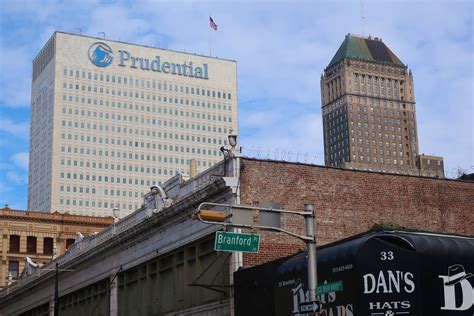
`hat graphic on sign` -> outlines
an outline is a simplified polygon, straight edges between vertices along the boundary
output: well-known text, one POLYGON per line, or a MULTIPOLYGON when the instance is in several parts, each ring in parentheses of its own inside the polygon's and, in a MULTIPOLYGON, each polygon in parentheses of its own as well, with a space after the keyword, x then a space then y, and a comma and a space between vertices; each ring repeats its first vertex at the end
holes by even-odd
POLYGON ((454 285, 458 283, 467 278, 473 277, 474 275, 474 274, 470 273, 466 274, 465 270, 463 266, 459 264, 451 265, 448 269, 448 281, 444 284, 447 286, 454 285))

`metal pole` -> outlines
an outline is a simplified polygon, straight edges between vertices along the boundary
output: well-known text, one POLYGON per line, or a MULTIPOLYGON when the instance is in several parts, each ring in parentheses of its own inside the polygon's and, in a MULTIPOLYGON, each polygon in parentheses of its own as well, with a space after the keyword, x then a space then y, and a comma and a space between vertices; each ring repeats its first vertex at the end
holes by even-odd
MULTIPOLYGON (((230 316, 235 316, 234 283, 234 274, 242 264, 243 260, 243 256, 242 252, 232 252, 230 259, 230 269, 229 282, 231 286, 230 312, 230 316)), ((239 153, 235 151, 235 147, 232 147, 230 152, 232 164, 232 176, 237 178, 240 184, 240 167, 239 153)), ((240 202, 240 185, 239 183, 235 192, 233 203, 238 205, 240 202)), ((228 230, 231 232, 241 233, 241 229, 232 228, 228 230)))
POLYGON ((59 289, 58 291, 59 275, 58 262, 56 262, 55 267, 55 288, 54 307, 54 316, 58 316, 59 314, 59 289))
POLYGON ((306 233, 308 237, 312 238, 312 241, 307 241, 308 257, 308 284, 309 296, 310 302, 315 302, 316 300, 317 273, 316 250, 316 242, 314 224, 314 206, 310 204, 305 204, 305 211, 311 212, 311 215, 305 216, 306 228, 306 233))
MULTIPOLYGON (((211 58, 212 54, 212 33, 210 25, 209 26, 209 48, 210 52, 209 55, 211 58)), ((209 14, 209 22, 207 23, 210 23, 211 16, 210 15, 210 11, 209 14)))

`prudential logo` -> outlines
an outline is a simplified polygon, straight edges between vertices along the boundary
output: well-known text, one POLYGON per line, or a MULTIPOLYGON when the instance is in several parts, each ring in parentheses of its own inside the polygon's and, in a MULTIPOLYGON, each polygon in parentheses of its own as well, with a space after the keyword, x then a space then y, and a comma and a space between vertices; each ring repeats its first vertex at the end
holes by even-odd
POLYGON ((89 56, 90 61, 95 65, 99 67, 106 67, 111 64, 112 60, 113 60, 112 49, 106 44, 102 42, 96 42, 90 46, 88 54, 89 56))

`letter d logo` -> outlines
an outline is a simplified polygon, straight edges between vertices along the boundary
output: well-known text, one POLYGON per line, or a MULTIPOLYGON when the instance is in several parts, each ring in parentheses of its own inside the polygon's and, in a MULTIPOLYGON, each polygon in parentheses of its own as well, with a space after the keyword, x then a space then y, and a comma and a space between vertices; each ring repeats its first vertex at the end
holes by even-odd
POLYGON ((474 304, 474 288, 468 280, 468 278, 472 278, 474 275, 470 273, 466 273, 463 266, 459 264, 448 267, 448 276, 440 275, 438 276, 443 280, 444 292, 444 297, 445 305, 440 310, 465 311, 471 308, 474 304), (461 287, 461 293, 462 293, 460 302, 456 302, 455 287, 461 287))

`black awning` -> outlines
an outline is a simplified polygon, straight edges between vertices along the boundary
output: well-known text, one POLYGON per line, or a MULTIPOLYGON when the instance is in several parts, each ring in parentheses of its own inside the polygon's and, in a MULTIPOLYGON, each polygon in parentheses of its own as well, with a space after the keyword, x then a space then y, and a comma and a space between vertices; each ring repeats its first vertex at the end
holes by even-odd
MULTIPOLYGON (((327 262, 344 260, 356 257, 359 249, 369 240, 373 238, 378 238, 392 245, 408 249, 413 250, 420 254, 430 256, 449 256, 464 257, 469 255, 473 256, 474 250, 474 238, 465 236, 442 234, 423 232, 396 230, 383 230, 371 231, 343 240, 317 248, 317 260, 318 264, 327 262)), ((303 252, 290 257, 281 263, 277 270, 277 274, 282 274, 307 269, 307 252, 303 252)))

